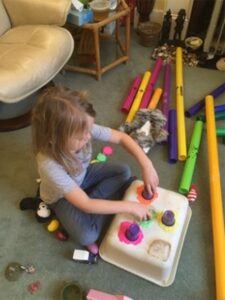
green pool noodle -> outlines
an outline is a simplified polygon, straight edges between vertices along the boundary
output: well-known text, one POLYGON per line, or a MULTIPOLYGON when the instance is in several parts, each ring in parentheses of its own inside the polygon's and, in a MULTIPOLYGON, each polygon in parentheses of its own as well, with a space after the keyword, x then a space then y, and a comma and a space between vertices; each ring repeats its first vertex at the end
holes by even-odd
POLYGON ((217 136, 221 137, 225 137, 225 128, 216 128, 216 132, 217 136))
POLYGON ((215 115, 215 120, 224 120, 225 118, 225 111, 221 111, 223 112, 216 112, 215 115))
POLYGON ((183 194, 187 194, 189 191, 196 163, 197 156, 201 140, 202 133, 203 129, 203 121, 199 120, 198 120, 196 121, 195 122, 194 127, 191 139, 190 146, 189 146, 187 159, 186 159, 182 176, 179 187, 179 192, 183 194))
MULTIPOLYGON (((218 120, 224 120, 225 118, 225 112, 223 111, 224 112, 219 112, 215 113, 215 118, 216 122, 218 120)), ((198 116, 197 119, 202 121, 205 122, 206 120, 206 118, 205 114, 202 114, 198 116)))

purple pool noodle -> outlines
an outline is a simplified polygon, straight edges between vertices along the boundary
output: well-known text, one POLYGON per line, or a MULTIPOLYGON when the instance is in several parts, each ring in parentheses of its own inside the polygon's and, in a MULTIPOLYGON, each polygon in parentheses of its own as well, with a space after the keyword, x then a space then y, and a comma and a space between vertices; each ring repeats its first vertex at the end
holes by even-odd
MULTIPOLYGON (((224 120, 225 114, 225 105, 217 105, 219 106, 214 106, 215 118, 215 120, 224 120)), ((198 115, 197 118, 198 119, 203 121, 204 122, 206 121, 206 117, 205 113, 198 115)))
POLYGON ((177 125, 176 110, 174 109, 170 109, 169 112, 169 119, 168 126, 169 136, 168 140, 169 144, 169 162, 172 163, 176 163, 178 159, 177 139, 177 125))
POLYGON ((221 112, 225 112, 225 105, 219 105, 214 107, 214 112, 217 113, 221 112))
POLYGON ((166 64, 165 66, 164 73, 163 91, 162 106, 162 112, 166 118, 167 120, 166 124, 165 124, 164 128, 168 131, 168 126, 169 108, 170 98, 171 80, 171 66, 170 64, 166 64))
POLYGON ((142 78, 139 74, 138 76, 136 76, 133 82, 130 90, 128 94, 123 103, 123 105, 121 109, 122 112, 127 113, 128 113, 130 109, 136 94, 142 80, 142 78))
MULTIPOLYGON (((185 116, 190 118, 191 117, 200 111, 205 105, 205 96, 203 99, 199 101, 194 105, 187 110, 185 112, 185 116)), ((221 85, 211 92, 210 92, 206 95, 211 95, 215 98, 217 97, 225 91, 225 83, 224 83, 221 85)))
POLYGON ((163 62, 161 58, 158 58, 156 61, 151 74, 149 82, 147 86, 141 102, 140 107, 141 108, 147 108, 149 102, 152 96, 154 88, 154 86, 156 82, 163 62))

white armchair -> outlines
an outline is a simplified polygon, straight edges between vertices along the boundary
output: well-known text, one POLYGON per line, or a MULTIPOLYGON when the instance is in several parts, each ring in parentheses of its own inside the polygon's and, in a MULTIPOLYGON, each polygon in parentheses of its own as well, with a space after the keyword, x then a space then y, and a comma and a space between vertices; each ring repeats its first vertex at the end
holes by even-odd
POLYGON ((72 54, 74 47, 74 41, 69 31, 61 27, 65 24, 68 12, 71 4, 71 0, 0 0, 0 131, 10 130, 20 128, 29 124, 29 115, 26 106, 32 102, 31 97, 42 87, 52 80, 63 67, 69 59, 72 54), (17 124, 19 120, 26 124, 17 124), (21 117, 21 111, 26 114, 21 117))

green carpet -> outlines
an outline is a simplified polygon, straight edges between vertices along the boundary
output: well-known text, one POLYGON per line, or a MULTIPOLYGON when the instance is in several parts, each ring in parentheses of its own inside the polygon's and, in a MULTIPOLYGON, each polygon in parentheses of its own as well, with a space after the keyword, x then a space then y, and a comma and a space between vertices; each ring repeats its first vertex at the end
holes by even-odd
MULTIPOLYGON (((124 294, 136 300, 190 300, 216 300, 215 291, 214 264, 211 215, 210 208, 209 183, 207 156, 207 139, 204 131, 193 181, 197 186, 199 194, 198 200, 191 205, 193 213, 181 255, 175 280, 170 287, 163 288, 107 263, 100 259, 97 265, 88 265, 76 263, 71 259, 74 248, 78 246, 71 240, 64 242, 57 240, 53 233, 48 232, 45 224, 37 223, 33 211, 20 211, 19 202, 22 198, 34 195, 37 187, 36 180, 38 176, 34 159, 31 152, 31 131, 29 127, 15 132, 0 133, 0 197, 1 201, 0 218, 0 300, 25 300, 29 299, 42 300, 59 300, 61 288, 67 281, 77 281, 84 290, 97 289, 114 294, 124 294), (36 272, 32 274, 23 273, 16 282, 7 281, 4 276, 5 268, 11 262, 18 262, 24 265, 33 264, 36 268, 36 272), (39 280, 42 288, 31 295, 28 289, 28 285, 39 280)), ((130 59, 127 64, 120 65, 104 74, 101 81, 96 81, 92 76, 75 73, 67 73, 63 75, 58 75, 55 81, 74 89, 87 90, 98 113, 97 118, 98 123, 117 128, 125 120, 125 116, 120 112, 122 102, 134 77, 152 68, 154 61, 150 60, 151 48, 145 48, 138 44, 137 35, 133 34, 130 52, 130 59)), ((213 70, 184 67, 184 91, 185 107, 188 108, 206 94, 224 82, 224 72, 213 70)), ((173 165, 168 163, 168 147, 164 144, 155 146, 149 154, 159 174, 161 187, 172 190, 177 191, 184 164, 180 162, 173 165)), ((129 156, 118 146, 113 146, 114 152, 111 161, 124 161, 130 164, 134 174, 141 178, 139 169, 133 158, 129 156)), ((225 177, 225 163, 224 146, 218 138, 221 178, 225 177)), ((171 107, 175 108, 175 74, 173 65, 173 86, 171 94, 171 107)), ((194 121, 186 118, 188 143, 189 143, 194 121)), ((106 50, 107 45, 102 45, 108 60, 115 47, 110 45, 110 50, 106 50)), ((216 104, 224 104, 225 93, 216 100, 216 104)), ((94 144, 95 155, 100 151, 102 144, 94 144)), ((162 73, 156 85, 162 86, 162 73)), ((222 188, 225 196, 225 187, 223 179, 222 188)), ((220 125, 224 127, 224 121, 219 121, 220 125)))

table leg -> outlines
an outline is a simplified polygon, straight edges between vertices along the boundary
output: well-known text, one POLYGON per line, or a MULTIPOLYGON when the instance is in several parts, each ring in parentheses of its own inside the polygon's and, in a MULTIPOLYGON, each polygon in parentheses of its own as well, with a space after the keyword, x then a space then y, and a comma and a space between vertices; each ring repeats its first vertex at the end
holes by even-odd
POLYGON ((99 42, 100 44, 99 37, 99 29, 96 27, 93 32, 94 32, 94 39, 95 51, 96 67, 96 75, 98 80, 102 79, 101 78, 101 72, 100 55, 100 51, 99 42))
POLYGON ((128 53, 129 55, 128 51, 129 53, 130 39, 130 14, 127 14, 126 18, 126 22, 125 35, 126 42, 125 43, 125 51, 127 56, 129 56, 128 53))

